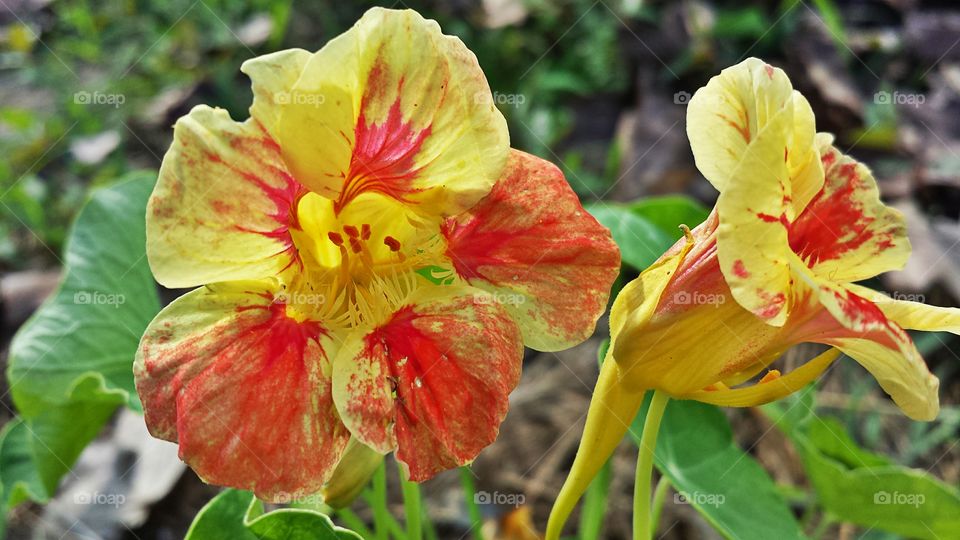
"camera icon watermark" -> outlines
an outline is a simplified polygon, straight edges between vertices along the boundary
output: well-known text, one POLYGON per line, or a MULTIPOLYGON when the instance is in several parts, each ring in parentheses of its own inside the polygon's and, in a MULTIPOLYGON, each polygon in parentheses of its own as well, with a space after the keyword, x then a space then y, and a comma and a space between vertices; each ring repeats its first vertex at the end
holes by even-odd
POLYGON ((520 493, 507 493, 479 491, 474 494, 474 504, 492 505, 490 504, 498 505, 519 507, 525 503, 525 496, 520 493))
POLYGON ((677 105, 686 105, 691 101, 692 96, 689 92, 683 91, 677 91, 673 96, 673 102, 677 105))
POLYGON ((90 291, 82 290, 74 293, 73 303, 77 305, 105 305, 118 307, 126 302, 125 295, 118 293, 105 293, 98 291, 90 291))
POLYGON ((726 498, 724 494, 719 494, 696 492, 677 491, 674 495, 674 504, 691 504, 699 506, 712 506, 715 508, 725 504, 726 498))
POLYGON ((898 91, 891 92, 883 91, 879 91, 874 94, 874 103, 878 105, 887 105, 892 104, 918 107, 924 104, 926 99, 925 95, 917 93, 902 93, 898 91))
POLYGON ((880 490, 874 493, 873 502, 877 505, 905 505, 917 508, 925 503, 925 495, 921 493, 902 493, 897 491, 889 492, 880 490))
POLYGON ((73 99, 74 103, 80 105, 102 105, 111 106, 118 108, 125 103, 126 99, 125 95, 121 93, 106 93, 98 91, 93 92, 83 91, 74 92, 73 99))
POLYGON ((79 492, 74 495, 73 500, 74 504, 82 505, 112 506, 115 508, 122 506, 126 501, 126 497, 124 494, 116 493, 90 492, 79 492))

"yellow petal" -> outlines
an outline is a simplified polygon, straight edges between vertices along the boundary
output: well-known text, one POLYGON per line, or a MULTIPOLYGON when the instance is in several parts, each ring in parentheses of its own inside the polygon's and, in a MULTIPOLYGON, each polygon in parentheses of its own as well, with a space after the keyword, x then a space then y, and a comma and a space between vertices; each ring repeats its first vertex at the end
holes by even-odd
POLYGON ((642 403, 644 392, 631 392, 619 383, 620 374, 617 362, 612 360, 612 346, 608 351, 589 407, 585 427, 573 465, 556 499, 547 524, 546 540, 558 539, 565 523, 576 504, 600 469, 612 454, 628 430, 642 403))
POLYGON ((286 172, 277 144, 253 121, 235 123, 224 110, 198 106, 175 124, 173 144, 164 157, 157 184, 149 201, 146 218, 148 259, 155 277, 164 286, 175 288, 190 287, 214 282, 273 277, 296 260, 296 252, 289 232, 294 204, 302 187, 286 172))
POLYGON ((311 56, 310 52, 300 49, 287 49, 247 60, 241 66, 241 71, 249 76, 252 82, 253 100, 249 114, 258 122, 275 138, 280 105, 289 101, 292 88, 300 76, 304 67, 311 56))
MULTIPOLYGON (((801 171, 810 167, 816 168, 813 141, 815 130, 813 113, 805 99, 794 91, 785 73, 754 57, 724 70, 693 96, 688 107, 687 130, 697 167, 718 190, 723 192, 733 179, 739 179, 734 173, 749 147, 778 113, 789 108, 794 121, 785 133, 778 155, 788 163, 791 177, 799 176, 801 171)), ((804 197, 812 197, 819 189, 816 174, 802 175, 805 180, 796 192, 804 197)))
POLYGON ((787 374, 741 388, 717 390, 713 391, 700 391, 684 396, 685 399, 691 399, 721 406, 744 407, 751 407, 775 401, 801 389, 821 374, 840 354, 840 350, 830 349, 787 374))
POLYGON ((956 308, 927 305, 923 303, 892 298, 882 293, 866 287, 851 284, 846 287, 856 294, 865 298, 876 304, 885 315, 902 327, 909 330, 934 331, 943 331, 960 335, 960 309, 956 308))
POLYGON ((897 324, 886 317, 879 307, 846 287, 816 277, 798 261, 794 265, 805 286, 810 288, 818 301, 826 310, 806 323, 806 328, 799 330, 800 334, 806 333, 805 340, 832 345, 851 357, 868 370, 906 415, 915 420, 933 420, 939 412, 938 390, 940 382, 931 374, 908 334, 897 324))
POLYGON ((901 269, 909 258, 911 249, 907 236, 904 218, 898 210, 888 207, 881 202, 878 187, 870 171, 866 166, 843 154, 830 144, 830 136, 819 136, 818 141, 826 178, 823 188, 791 225, 790 243, 793 250, 819 275, 836 282, 848 282, 866 279, 887 271, 901 269))
POLYGON ((788 167, 784 160, 784 150, 794 117, 792 108, 785 108, 770 117, 760 132, 756 134, 733 173, 733 179, 721 193, 716 206, 720 219, 717 242, 717 252, 721 269, 735 299, 739 304, 771 325, 782 326, 787 316, 791 279, 789 264, 790 251, 787 228, 794 217, 788 167))
POLYGON ((470 207, 491 190, 506 162, 509 144, 505 121, 494 105, 487 83, 474 55, 457 38, 443 35, 436 22, 423 19, 417 12, 374 8, 367 12, 354 27, 325 46, 308 61, 280 115, 278 134, 286 161, 298 179, 313 190, 336 201, 340 209, 362 192, 377 192, 412 204, 426 215, 451 215, 470 207))

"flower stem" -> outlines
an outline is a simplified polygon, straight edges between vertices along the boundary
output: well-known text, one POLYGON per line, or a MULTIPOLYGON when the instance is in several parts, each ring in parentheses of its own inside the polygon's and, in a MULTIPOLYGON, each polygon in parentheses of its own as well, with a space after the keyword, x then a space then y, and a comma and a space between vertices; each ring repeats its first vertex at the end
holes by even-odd
POLYGON ((407 540, 422 540, 422 535, 421 516, 422 510, 420 489, 418 484, 405 478, 404 472, 401 469, 400 474, 406 521, 407 535, 407 540))
POLYGON ((388 534, 389 513, 386 505, 387 503, 385 459, 375 471, 372 480, 372 494, 370 503, 373 508, 375 533, 377 540, 387 540, 388 534))
POLYGON ((482 518, 480 510, 477 504, 475 484, 472 471, 467 467, 459 467, 461 484, 465 495, 465 500, 470 518, 471 524, 471 530, 474 540, 483 540, 482 527, 482 518))
POLYGON ((652 471, 658 431, 664 411, 669 400, 668 396, 660 391, 654 391, 646 417, 639 447, 635 481, 634 493, 633 540, 643 540, 650 539, 653 534, 651 516, 651 489, 652 471))
POLYGON ((651 533, 653 536, 658 528, 665 500, 671 484, 669 480, 666 476, 661 475, 660 479, 657 484, 654 490, 652 502, 652 512, 651 533))

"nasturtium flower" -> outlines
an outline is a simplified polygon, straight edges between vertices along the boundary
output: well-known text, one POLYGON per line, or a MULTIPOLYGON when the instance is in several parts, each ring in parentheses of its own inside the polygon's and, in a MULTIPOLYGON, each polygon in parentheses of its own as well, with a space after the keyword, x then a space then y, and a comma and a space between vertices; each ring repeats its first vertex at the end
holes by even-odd
MULTIPOLYGON (((207 482, 253 490, 261 499, 279 501, 320 491, 352 442, 382 455, 394 451, 413 481, 422 481, 446 469, 468 463, 495 438, 520 374, 523 345, 546 351, 565 349, 587 338, 603 310, 619 267, 619 253, 608 231, 585 212, 557 167, 510 147, 506 126, 474 55, 459 41, 413 11, 372 9, 352 28, 315 53, 290 49, 249 60, 241 68, 252 80, 254 97, 248 121, 236 122, 223 110, 199 106, 177 122, 147 213, 147 255, 156 280, 170 288, 199 287, 169 304, 150 325, 141 341, 134 369, 148 427, 155 436, 179 443, 180 456, 207 482)), ((353 493, 350 476, 333 490, 339 499, 353 493)), ((350 453, 362 462, 370 464, 362 447, 350 453)))
POLYGON ((752 58, 722 71, 694 95, 688 106, 687 130, 697 167, 721 194, 710 216, 620 292, 611 309, 611 344, 595 391, 577 458, 550 520, 554 534, 592 478, 626 432, 647 390, 657 390, 675 399, 690 399, 726 406, 753 406, 776 400, 802 388, 820 374, 843 352, 867 369, 905 414, 915 420, 932 420, 938 414, 938 381, 929 371, 905 329, 960 332, 960 310, 894 299, 854 283, 903 266, 911 254, 902 214, 881 202, 876 182, 867 167, 837 150, 829 134, 816 133, 812 110, 781 70, 752 58), (831 348, 786 374, 768 367, 794 345, 807 342, 826 345, 831 348))

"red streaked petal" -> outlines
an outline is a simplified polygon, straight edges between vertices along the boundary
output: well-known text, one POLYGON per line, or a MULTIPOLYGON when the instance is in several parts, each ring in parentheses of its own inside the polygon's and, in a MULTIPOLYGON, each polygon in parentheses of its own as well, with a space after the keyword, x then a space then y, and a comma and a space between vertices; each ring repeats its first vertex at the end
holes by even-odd
POLYGON ((143 403, 147 425, 154 436, 180 443, 180 457, 207 482, 252 490, 262 499, 280 501, 317 492, 334 469, 349 440, 349 434, 341 422, 332 401, 330 375, 333 341, 319 323, 310 321, 299 322, 287 316, 284 304, 274 302, 269 282, 234 282, 199 288, 173 302, 156 317, 142 338, 134 368, 138 392, 143 403))
POLYGON ((174 131, 174 142, 164 158, 157 184, 148 204, 147 217, 147 255, 154 275, 161 284, 175 288, 191 287, 213 282, 271 277, 298 260, 289 229, 294 224, 293 207, 302 188, 285 168, 276 142, 253 119, 242 124, 232 121, 225 110, 199 106, 177 122, 174 131))
POLYGON ((899 325, 887 318, 878 306, 841 285, 816 279, 807 270, 802 281, 816 291, 816 297, 824 308, 791 333, 796 339, 827 344, 835 347, 854 359, 868 370, 906 415, 915 420, 932 420, 939 412, 938 388, 939 381, 928 369, 910 337, 899 325))
POLYGON ((511 318, 500 306, 478 302, 476 289, 450 286, 420 290, 384 324, 364 334, 357 333, 347 341, 334 362, 334 398, 344 422, 357 439, 384 454, 397 448, 397 458, 408 466, 411 480, 423 481, 444 470, 468 463, 485 447, 494 441, 507 410, 509 394, 519 381, 523 348, 519 332, 511 318))
POLYGON ((469 211, 445 220, 442 229, 447 241, 447 254, 458 274, 470 283, 489 292, 486 300, 502 304, 518 320, 526 345, 539 350, 561 350, 581 342, 592 334, 596 321, 605 309, 611 286, 620 269, 620 253, 609 231, 585 211, 559 169, 549 162, 513 149, 503 176, 490 193, 469 211))
POLYGON ((843 154, 830 144, 830 137, 822 135, 818 137, 826 181, 822 189, 792 224, 789 234, 791 247, 817 274, 838 282, 861 281, 887 271, 901 269, 906 262, 911 252, 904 220, 900 212, 881 203, 876 182, 866 166, 843 154))
POLYGON ((474 56, 459 39, 443 35, 437 23, 409 10, 402 11, 372 8, 351 29, 328 43, 309 60, 281 110, 277 132, 287 162, 297 178, 312 190, 336 201, 338 211, 363 194, 375 193, 407 203, 424 215, 447 216, 468 208, 485 195, 498 178, 508 155, 509 141, 505 120, 493 103, 488 83, 474 56))

